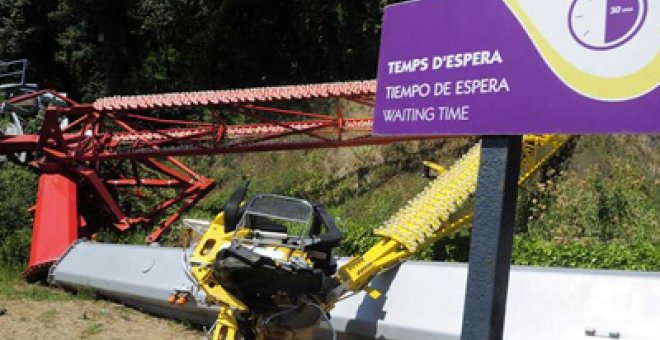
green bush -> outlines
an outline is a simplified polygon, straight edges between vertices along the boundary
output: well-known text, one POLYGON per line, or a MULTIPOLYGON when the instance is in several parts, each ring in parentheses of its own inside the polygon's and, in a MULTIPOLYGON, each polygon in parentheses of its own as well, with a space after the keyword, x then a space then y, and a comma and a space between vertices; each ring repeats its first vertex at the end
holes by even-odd
POLYGON ((19 268, 23 266, 27 263, 31 241, 31 228, 18 228, 11 232, 7 232, 5 231, 0 244, 0 266, 6 266, 12 268, 19 268))
POLYGON ((339 253, 343 256, 352 256, 365 253, 379 238, 373 234, 373 226, 365 225, 349 225, 344 232, 342 242, 340 246, 339 253))
POLYGON ((32 217, 27 209, 34 204, 37 184, 36 177, 33 173, 25 169, 10 164, 0 165, 0 265, 16 267, 24 265, 28 259, 31 234, 32 217))
MULTIPOLYGON (((659 230, 660 188, 657 177, 659 159, 647 137, 580 137, 570 161, 548 166, 520 192, 519 218, 514 247, 514 263, 525 265, 642 270, 660 270, 660 234, 659 230)), ((364 147, 351 150, 281 152, 264 154, 226 155, 221 159, 189 157, 199 172, 216 178, 219 184, 217 189, 186 215, 212 220, 233 189, 247 179, 252 180, 251 193, 270 192, 296 196, 325 203, 333 216, 341 217, 346 223, 344 239, 338 253, 344 256, 363 254, 379 239, 372 232, 429 182, 416 173, 421 167, 418 159, 410 156, 416 152, 430 154, 424 159, 436 159, 447 165, 461 152, 462 143, 444 150, 444 158, 431 155, 428 150, 442 149, 442 145, 425 145, 408 144, 383 147, 364 147), (330 163, 335 158, 342 162, 330 163)), ((2 165, 0 171, 0 264, 20 267, 26 262, 29 250, 31 217, 27 210, 36 196, 36 176, 27 170, 11 165, 2 165)), ((469 229, 464 229, 442 241, 441 252, 445 261, 467 261, 469 248, 469 229)), ((97 233, 100 241, 141 244, 150 230, 139 228, 120 234, 112 228, 97 233)), ((432 259, 432 247, 426 247, 413 256, 416 260, 432 259)), ((149 205, 142 201, 129 201, 135 210, 149 205)), ((177 230, 166 238, 167 243, 176 244, 177 230)))
POLYGON ((529 199, 528 212, 525 229, 533 239, 551 240, 558 243, 574 242, 580 240, 587 242, 601 242, 618 241, 636 244, 643 241, 660 245, 660 190, 657 174, 660 164, 660 160, 651 140, 646 136, 635 137, 607 136, 591 136, 580 138, 568 169, 552 179, 530 185, 531 195, 520 195, 529 199))
POLYGON ((516 236, 513 246, 513 263, 519 265, 601 269, 637 270, 646 271, 660 271, 660 247, 656 246, 649 242, 641 241, 633 243, 614 243, 610 244, 600 243, 587 244, 581 243, 573 243, 561 244, 540 240, 533 240, 524 236, 516 236))

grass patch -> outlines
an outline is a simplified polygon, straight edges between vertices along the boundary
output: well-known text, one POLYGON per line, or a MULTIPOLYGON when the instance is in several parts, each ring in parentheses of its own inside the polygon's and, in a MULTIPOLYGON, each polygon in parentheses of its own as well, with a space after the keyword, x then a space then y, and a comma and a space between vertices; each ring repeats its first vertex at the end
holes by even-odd
POLYGON ((22 280, 19 269, 9 268, 0 266, 0 300, 21 300, 44 301, 65 301, 90 299, 90 295, 84 294, 73 295, 60 289, 45 286, 41 284, 29 284, 22 280))
POLYGON ((93 322, 85 328, 81 335, 82 338, 86 338, 91 337, 100 333, 104 330, 103 324, 102 324, 98 322, 93 322))
POLYGON ((57 317, 58 313, 56 309, 50 309, 40 314, 37 318, 37 320, 42 323, 53 323, 57 317))
POLYGON ((521 265, 551 267, 630 270, 647 271, 660 271, 660 248, 648 241, 642 241, 631 243, 618 242, 614 243, 591 242, 556 243, 550 241, 536 240, 521 236, 516 236, 513 246, 513 258, 514 264, 521 265))

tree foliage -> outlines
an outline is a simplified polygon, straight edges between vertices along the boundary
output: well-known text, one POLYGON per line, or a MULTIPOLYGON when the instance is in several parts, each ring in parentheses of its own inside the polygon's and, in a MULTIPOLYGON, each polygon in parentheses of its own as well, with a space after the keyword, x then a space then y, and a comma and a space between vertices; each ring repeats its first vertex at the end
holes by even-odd
POLYGON ((378 43, 383 1, 241 0, 212 1, 208 0, 64 0, 48 1, 26 0, 0 0, 0 60, 27 58, 31 61, 31 79, 45 87, 53 87, 70 93, 73 97, 88 100, 103 95, 252 86, 374 78, 376 69, 378 43))

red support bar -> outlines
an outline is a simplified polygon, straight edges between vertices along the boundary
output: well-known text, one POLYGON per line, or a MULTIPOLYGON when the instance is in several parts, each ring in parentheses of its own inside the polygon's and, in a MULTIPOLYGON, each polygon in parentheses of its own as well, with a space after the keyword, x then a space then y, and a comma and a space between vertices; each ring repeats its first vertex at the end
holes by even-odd
POLYGON ((173 157, 167 157, 166 159, 171 163, 179 168, 189 175, 191 177, 196 180, 200 179, 200 176, 191 169, 181 162, 175 158, 173 157))
POLYGON ((162 234, 168 230, 174 222, 180 218, 182 214, 193 206, 197 202, 209 192, 213 187, 213 182, 207 181, 198 186, 188 199, 174 214, 170 215, 167 219, 154 229, 151 234, 147 236, 146 241, 151 242, 157 241, 162 235, 162 234))
POLYGON ((189 184, 187 183, 183 183, 179 181, 175 180, 167 179, 139 179, 127 178, 125 179, 110 179, 103 181, 108 185, 117 187, 128 186, 138 186, 157 187, 170 188, 186 186, 189 184))
POLYGON ((38 185, 37 200, 33 226, 29 265, 23 275, 30 282, 43 279, 49 266, 61 256, 78 237, 78 231, 79 221, 76 182, 58 173, 45 173, 40 176, 38 185))
POLYGON ((59 126, 59 116, 58 111, 53 108, 47 108, 45 114, 43 124, 40 132, 39 139, 39 145, 42 147, 54 147, 58 148, 62 150, 66 149, 66 144, 64 136, 59 126))
MULTIPOLYGON (((335 127, 335 123, 334 119, 329 119, 315 127, 310 127, 301 129, 297 129, 291 126, 287 125, 262 117, 255 115, 256 118, 263 122, 284 128, 284 129, 289 130, 289 132, 276 135, 262 137, 265 139, 271 139, 298 133, 304 134, 321 140, 330 141, 330 139, 319 135, 312 132, 314 130, 327 127, 335 127)), ((243 113, 253 113, 253 111, 246 111, 243 113)))
POLYGON ((148 167, 165 174, 182 182, 190 183, 192 179, 169 167, 151 158, 147 158, 140 161, 148 167))
POLYGON ((72 106, 67 108, 56 107, 58 108, 56 108, 62 115, 67 116, 75 116, 91 114, 91 113, 95 112, 94 108, 92 104, 76 104, 72 106))
MULTIPOLYGON (((171 163, 175 165, 185 172, 193 178, 197 178, 198 176, 196 173, 179 161, 172 157, 167 157, 167 160, 171 163)), ((119 119, 113 115, 108 116, 116 123, 126 130, 131 131, 129 132, 135 133, 136 131, 127 124, 119 119)), ((138 138, 152 148, 159 150, 158 146, 154 145, 147 140, 143 138, 138 138)))
POLYGON ((199 132, 189 134, 185 136, 180 137, 175 135, 170 134, 168 130, 154 130, 154 133, 162 136, 166 139, 163 139, 153 142, 150 144, 159 146, 163 144, 174 142, 180 143, 189 140, 200 139, 203 137, 207 137, 210 139, 212 135, 212 129, 200 129, 199 132))
POLYGON ((63 133, 69 132, 72 129, 77 126, 81 123, 87 119, 86 115, 78 118, 77 119, 70 123, 64 128, 62 130, 63 133))
POLYGON ((44 94, 49 93, 49 90, 42 90, 30 93, 29 93, 19 96, 13 97, 8 99, 7 102, 13 104, 18 103, 36 98, 44 94))
POLYGON ((15 97, 8 99, 7 102, 14 104, 33 99, 41 96, 45 94, 49 94, 54 96, 62 100, 66 103, 71 106, 80 105, 80 104, 64 96, 53 90, 45 89, 15 97))
POLYGON ((119 230, 123 231, 129 228, 130 226, 125 215, 121 210, 114 198, 100 179, 95 171, 88 169, 76 169, 76 173, 84 177, 94 190, 96 193, 103 201, 106 205, 108 211, 115 217, 116 221, 115 225, 119 230))
POLYGON ((156 123, 165 124, 187 125, 200 126, 212 126, 214 123, 180 120, 166 119, 146 116, 130 113, 126 113, 128 114, 120 115, 131 119, 140 120, 156 123))
POLYGON ((324 120, 329 119, 327 120, 332 120, 334 117, 328 115, 316 114, 293 110, 289 110, 270 107, 256 105, 250 104, 241 105, 242 108, 273 113, 276 113, 284 115, 291 115, 303 117, 319 119, 324 120))
POLYGON ((0 136, 0 154, 10 154, 24 152, 33 152, 38 150, 38 145, 39 135, 18 135, 16 136, 0 136))
POLYGON ((378 145, 424 139, 428 140, 448 138, 450 136, 408 136, 376 137, 369 135, 363 135, 358 137, 346 138, 342 140, 324 141, 303 141, 271 142, 260 140, 261 143, 252 142, 248 141, 225 146, 198 148, 187 148, 160 150, 140 150, 134 153, 128 152, 122 153, 118 153, 111 151, 102 152, 95 155, 88 155, 79 157, 78 160, 82 161, 119 159, 127 157, 134 158, 148 158, 170 156, 186 156, 216 154, 227 154, 253 152, 318 149, 327 148, 349 147, 369 145, 378 145))
POLYGON ((196 186, 191 186, 180 192, 176 196, 165 201, 153 207, 151 211, 143 216, 149 220, 150 220, 156 215, 171 207, 175 205, 181 201, 186 197, 190 195, 195 192, 199 188, 196 186))

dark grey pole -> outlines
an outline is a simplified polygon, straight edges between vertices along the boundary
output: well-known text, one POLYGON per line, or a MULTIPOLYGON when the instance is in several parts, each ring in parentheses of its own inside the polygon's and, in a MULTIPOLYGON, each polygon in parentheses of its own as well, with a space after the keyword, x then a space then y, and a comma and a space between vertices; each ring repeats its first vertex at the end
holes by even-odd
POLYGON ((22 64, 21 81, 21 86, 25 86, 26 78, 25 80, 26 75, 27 63, 28 63, 27 59, 23 59, 21 60, 22 64))
POLYGON ((517 184, 520 168, 522 136, 487 136, 483 138, 478 181, 475 198, 475 215, 471 238, 468 274, 464 310, 461 340, 497 340, 502 339, 505 315, 506 303, 517 195, 517 184))

